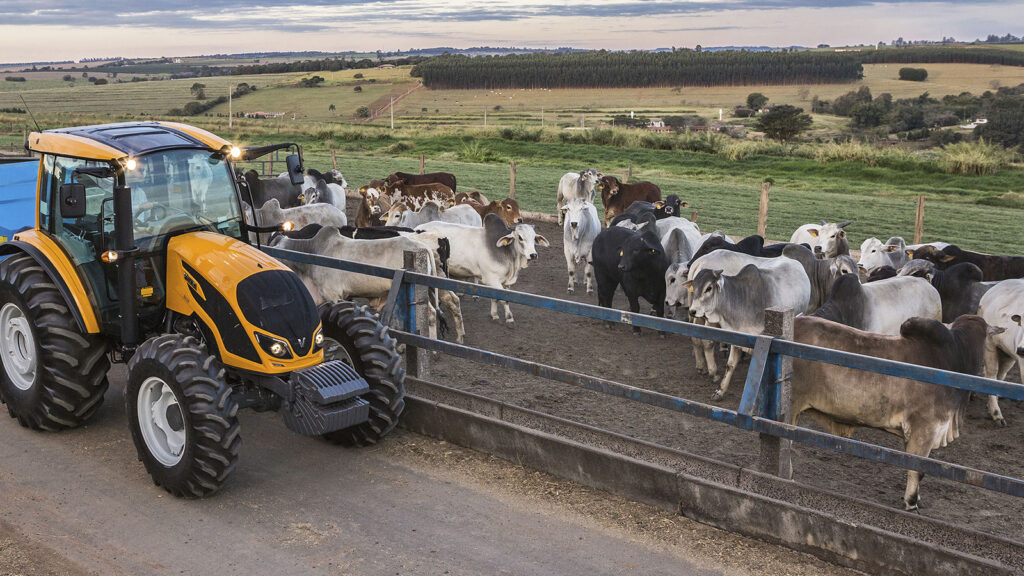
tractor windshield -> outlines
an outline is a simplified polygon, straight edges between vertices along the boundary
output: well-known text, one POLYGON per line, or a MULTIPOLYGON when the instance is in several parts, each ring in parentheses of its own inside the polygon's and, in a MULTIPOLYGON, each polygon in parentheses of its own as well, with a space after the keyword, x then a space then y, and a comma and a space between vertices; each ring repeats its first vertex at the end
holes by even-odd
POLYGON ((239 208, 229 163, 202 150, 179 149, 155 153, 137 158, 135 170, 125 171, 125 181, 132 191, 135 241, 143 251, 148 243, 173 232, 204 229, 241 239, 241 228, 239 208))

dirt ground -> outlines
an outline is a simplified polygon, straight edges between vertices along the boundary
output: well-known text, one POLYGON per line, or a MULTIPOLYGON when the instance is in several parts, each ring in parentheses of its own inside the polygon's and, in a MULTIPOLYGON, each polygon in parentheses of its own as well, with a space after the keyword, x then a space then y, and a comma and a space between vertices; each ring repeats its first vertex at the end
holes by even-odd
MULTIPOLYGON (((463 298, 462 307, 466 325, 466 344, 710 404, 716 385, 707 377, 696 374, 690 339, 673 335, 662 338, 647 330, 637 338, 626 325, 607 329, 596 320, 513 305, 514 328, 490 320, 488 300, 463 298)), ((759 450, 757 435, 724 425, 659 408, 620 399, 507 370, 445 356, 433 359, 428 379, 503 401, 738 465, 754 466, 759 450)), ((795 480, 900 509, 906 480, 905 470, 799 444, 794 446, 795 480)), ((1016 402, 1001 402, 1008 427, 1000 428, 988 418, 983 399, 974 398, 969 405, 966 424, 959 439, 932 454, 934 458, 1014 477, 1024 476, 1020 453, 1024 429, 1024 407, 1016 402)), ((921 514, 1016 540, 1024 530, 1024 500, 986 490, 930 477, 923 480, 921 514)), ((535 228, 551 242, 551 248, 540 248, 540 259, 522 272, 514 290, 594 304, 597 295, 587 295, 579 282, 574 296, 566 293, 567 275, 562 248, 562 230, 556 224, 540 222, 535 228)), ((862 429, 853 438, 902 450, 902 439, 879 431, 862 429)), ((719 406, 737 409, 747 368, 746 361, 738 369, 728 393, 719 406)), ((622 310, 628 307, 620 289, 613 304, 622 310)), ((801 425, 818 428, 810 419, 801 418, 801 425)), ((720 354, 720 372, 725 366, 725 353, 720 354)), ((1009 379, 1020 382, 1016 368, 1009 379)), ((643 301, 641 311, 650 310, 643 301)))

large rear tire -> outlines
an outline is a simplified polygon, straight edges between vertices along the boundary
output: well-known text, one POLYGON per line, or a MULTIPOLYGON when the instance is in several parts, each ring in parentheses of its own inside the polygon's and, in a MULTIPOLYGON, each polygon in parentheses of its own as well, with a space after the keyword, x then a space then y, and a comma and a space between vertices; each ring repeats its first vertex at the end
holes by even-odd
POLYGON ((232 389, 225 381, 222 364, 194 337, 177 334, 167 334, 151 338, 141 345, 128 363, 129 375, 125 397, 127 414, 138 456, 157 485, 178 497, 204 497, 219 490, 236 465, 241 444, 240 427, 237 417, 238 405, 231 395, 232 389))
POLYGON ((26 254, 14 254, 0 261, 0 355, 3 365, 0 375, 0 399, 7 404, 10 415, 18 420, 21 425, 31 429, 55 431, 78 426, 88 420, 98 409, 108 386, 107 373, 109 369, 108 346, 100 336, 82 333, 77 327, 67 303, 40 264, 26 254))
POLYGON ((376 444, 395 427, 404 408, 405 389, 404 385, 405 371, 401 358, 396 349, 396 340, 388 335, 388 329, 365 306, 357 307, 353 302, 338 302, 321 306, 321 316, 325 339, 325 355, 327 360, 336 359, 348 361, 353 367, 369 384, 370 390, 362 397, 370 403, 369 420, 364 423, 323 435, 329 441, 348 446, 367 446, 376 444))

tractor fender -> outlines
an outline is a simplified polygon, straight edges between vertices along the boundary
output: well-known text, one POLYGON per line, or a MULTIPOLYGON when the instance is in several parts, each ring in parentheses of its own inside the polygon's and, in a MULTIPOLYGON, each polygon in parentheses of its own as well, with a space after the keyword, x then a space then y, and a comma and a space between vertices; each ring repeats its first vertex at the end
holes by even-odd
POLYGON ((16 235, 13 240, 0 244, 0 259, 19 253, 27 254, 42 267, 66 302, 79 330, 85 333, 94 334, 100 332, 100 326, 91 302, 78 273, 63 251, 51 240, 34 230, 27 230, 16 235))

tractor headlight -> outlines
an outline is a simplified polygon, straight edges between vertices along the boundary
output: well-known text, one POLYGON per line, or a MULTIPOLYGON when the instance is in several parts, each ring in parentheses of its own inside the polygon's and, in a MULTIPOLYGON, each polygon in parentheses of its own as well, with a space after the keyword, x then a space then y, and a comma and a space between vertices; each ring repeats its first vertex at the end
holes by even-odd
POLYGON ((240 148, 236 147, 231 147, 230 154, 233 159, 239 159, 241 156, 241 152, 240 148))
POLYGON ((323 346, 324 341, 324 337, 322 329, 317 331, 314 337, 314 346, 317 348, 323 346))
POLYGON ((260 346, 263 350, 275 358, 284 359, 290 359, 292 355, 287 343, 283 340, 260 333, 256 333, 257 339, 260 346))

